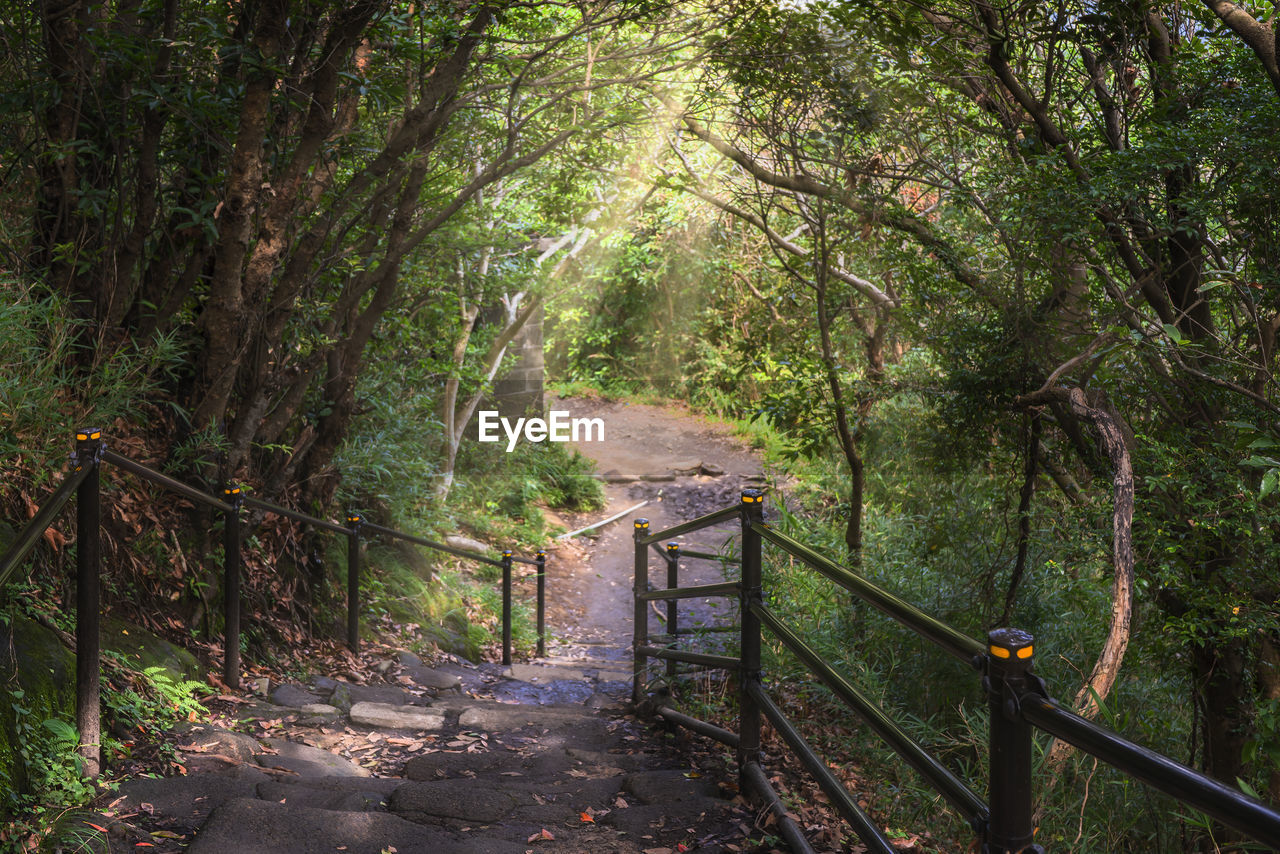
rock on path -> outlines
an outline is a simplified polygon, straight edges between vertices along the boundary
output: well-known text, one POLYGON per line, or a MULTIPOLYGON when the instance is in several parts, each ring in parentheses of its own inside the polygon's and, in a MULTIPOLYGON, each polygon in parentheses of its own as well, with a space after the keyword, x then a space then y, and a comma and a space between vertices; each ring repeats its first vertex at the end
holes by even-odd
POLYGON ((388 685, 354 685, 323 678, 311 686, 277 686, 270 695, 274 703, 244 703, 237 715, 250 726, 267 721, 273 737, 256 738, 206 725, 186 725, 177 739, 190 771, 186 777, 136 779, 123 784, 104 810, 111 850, 189 851, 193 854, 317 854, 324 851, 351 854, 584 854, 741 850, 743 829, 753 823, 729 790, 691 770, 678 754, 622 708, 626 674, 615 661, 575 660, 438 672, 413 659, 388 672, 388 685), (587 704, 563 702, 570 696, 587 695, 587 704))

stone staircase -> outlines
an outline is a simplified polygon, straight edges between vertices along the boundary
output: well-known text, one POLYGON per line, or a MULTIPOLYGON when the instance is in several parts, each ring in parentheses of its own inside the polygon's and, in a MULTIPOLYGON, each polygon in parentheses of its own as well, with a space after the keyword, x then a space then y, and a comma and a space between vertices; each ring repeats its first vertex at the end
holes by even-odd
POLYGON ((453 664, 430 667, 404 652, 397 662, 383 662, 384 682, 368 685, 322 678, 309 685, 275 685, 269 699, 235 703, 236 728, 195 723, 179 729, 178 748, 189 773, 177 777, 136 779, 122 784, 103 811, 110 851, 188 851, 194 854, 315 854, 322 851, 355 854, 504 854, 601 852, 605 854, 663 854, 749 850, 743 837, 752 822, 731 784, 719 782, 715 767, 698 768, 657 732, 628 713, 623 701, 629 689, 626 661, 563 656, 507 668, 453 664))

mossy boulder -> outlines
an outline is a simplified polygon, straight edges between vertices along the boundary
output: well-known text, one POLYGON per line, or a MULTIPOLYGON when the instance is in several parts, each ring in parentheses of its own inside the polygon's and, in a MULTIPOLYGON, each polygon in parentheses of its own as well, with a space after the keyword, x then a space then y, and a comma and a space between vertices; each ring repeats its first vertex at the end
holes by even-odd
MULTIPOLYGON (((11 796, 27 791, 27 772, 19 751, 24 739, 19 726, 19 717, 29 726, 39 727, 44 720, 57 719, 73 724, 75 719, 75 656, 62 643, 56 634, 45 627, 20 615, 11 615, 7 625, 0 625, 0 792, 11 796)), ((12 803, 0 803, 0 815, 12 807, 12 803)))
POLYGON ((422 623, 421 628, 427 640, 432 642, 442 650, 453 653, 473 662, 481 659, 481 648, 485 633, 482 628, 471 624, 465 615, 457 611, 451 611, 444 614, 440 623, 422 623))
MULTIPOLYGON (((0 617, 0 817, 17 807, 13 798, 29 791, 28 771, 20 752, 29 734, 44 735, 41 725, 44 720, 56 719, 75 725, 76 657, 50 629, 19 614, 0 617)), ((108 617, 101 622, 102 649, 119 653, 140 669, 158 666, 165 668, 175 681, 202 678, 203 671, 196 659, 188 652, 141 628, 119 619, 108 617)))
POLYGON ((204 669, 190 652, 175 645, 144 629, 116 617, 109 616, 102 619, 100 636, 102 648, 124 656, 140 670, 156 666, 164 667, 176 683, 185 680, 203 680, 205 674, 204 669))

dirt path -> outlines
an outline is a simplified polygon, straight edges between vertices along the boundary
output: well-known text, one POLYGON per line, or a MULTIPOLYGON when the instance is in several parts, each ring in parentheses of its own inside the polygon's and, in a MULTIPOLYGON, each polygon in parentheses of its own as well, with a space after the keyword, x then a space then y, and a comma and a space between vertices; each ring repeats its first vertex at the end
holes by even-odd
MULTIPOLYGON (((562 642, 563 654, 584 654, 589 646, 598 657, 624 658, 632 636, 633 520, 648 517, 655 532, 738 501, 742 489, 759 482, 763 469, 759 457, 725 425, 692 413, 675 405, 666 407, 582 398, 553 399, 549 408, 568 410, 573 417, 601 418, 604 423, 604 441, 579 443, 578 449, 593 460, 606 481, 607 508, 588 514, 564 514, 560 517, 568 530, 593 523, 646 500, 648 505, 588 535, 564 541, 552 552, 548 567, 549 625, 562 642)), ((713 624, 731 619, 737 608, 724 600, 690 600, 681 603, 681 625, 713 624)), ((736 536, 735 524, 700 531, 679 540, 686 547, 714 553, 736 536)), ((681 586, 723 581, 719 563, 686 559, 681 564, 681 586)), ((657 559, 651 563, 651 582, 665 587, 665 566, 657 559)), ((662 624, 650 610, 650 631, 662 632, 662 624)))

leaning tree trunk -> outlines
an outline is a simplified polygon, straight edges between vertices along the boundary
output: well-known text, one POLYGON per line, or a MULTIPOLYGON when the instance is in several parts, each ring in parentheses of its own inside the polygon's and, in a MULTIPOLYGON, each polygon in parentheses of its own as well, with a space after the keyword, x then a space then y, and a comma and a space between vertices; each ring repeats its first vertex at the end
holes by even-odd
MULTIPOLYGON (((1092 425, 1113 468, 1113 559, 1114 573, 1111 597, 1112 602, 1109 631, 1091 674, 1075 696, 1074 705, 1082 717, 1093 718, 1114 684, 1130 639, 1133 602, 1134 560, 1132 529, 1134 502, 1134 482, 1129 452, 1116 419, 1107 411, 1088 405, 1083 390, 1047 387, 1016 400, 1022 406, 1035 406, 1057 401, 1067 404, 1075 416, 1092 425)), ((1055 740, 1049 752, 1047 767, 1053 780, 1074 748, 1062 740, 1055 740)))

